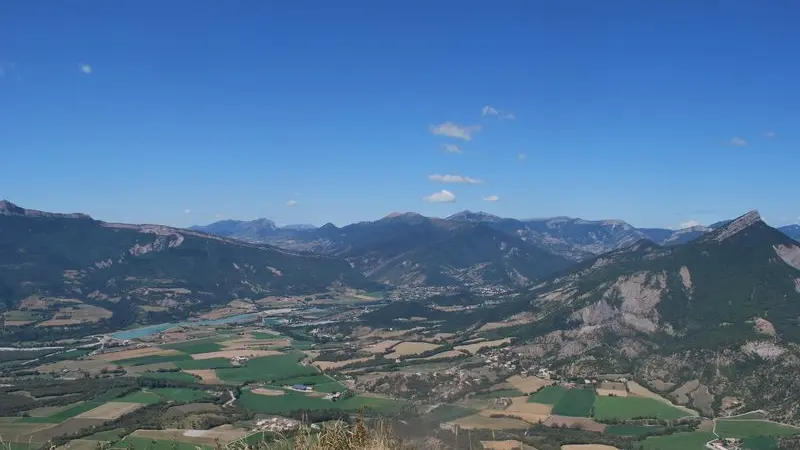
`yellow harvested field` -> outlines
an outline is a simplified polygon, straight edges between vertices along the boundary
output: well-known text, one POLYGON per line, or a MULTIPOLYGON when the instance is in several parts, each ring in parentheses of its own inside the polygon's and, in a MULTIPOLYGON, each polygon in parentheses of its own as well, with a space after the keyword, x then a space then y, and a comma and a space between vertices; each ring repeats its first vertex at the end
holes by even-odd
POLYGON ((68 325, 86 323, 95 323, 112 316, 112 312, 106 309, 94 305, 78 304, 79 305, 61 308, 58 312, 55 313, 52 319, 38 323, 38 326, 43 327, 68 325))
POLYGON ((422 358, 417 358, 413 360, 435 360, 452 358, 462 356, 466 354, 457 350, 450 350, 441 353, 437 353, 437 354, 422 358))
POLYGON ((351 364, 368 361, 375 358, 373 357, 364 357, 360 358, 338 361, 316 361, 312 364, 316 366, 322 370, 326 370, 335 369, 351 364))
POLYGON ((561 446, 561 450, 620 450, 616 447, 602 444, 571 444, 569 445, 565 445, 561 446))
POLYGON ((533 424, 545 422, 549 418, 549 414, 542 414, 519 412, 506 409, 507 410, 493 409, 485 409, 480 411, 479 415, 490 418, 494 415, 501 415, 511 417, 533 424))
POLYGON ((180 429, 148 430, 136 430, 131 436, 143 438, 161 440, 183 442, 193 444, 204 444, 215 445, 215 439, 219 439, 220 444, 224 445, 241 438, 247 435, 248 431, 243 429, 230 427, 226 428, 219 427, 215 429, 206 430, 180 429))
POLYGON ((396 345, 397 345, 402 341, 394 340, 384 340, 384 341, 374 344, 366 348, 365 350, 375 354, 382 354, 389 350, 396 345))
POLYGON ((467 429, 526 429, 530 427, 529 423, 518 419, 506 418, 495 418, 484 416, 480 414, 474 414, 449 422, 450 424, 457 425, 462 428, 467 429))
POLYGON ((612 390, 623 391, 627 392, 627 388, 626 383, 620 382, 606 381, 602 381, 599 386, 599 388, 608 390, 612 390))
POLYGON ((7 321, 5 322, 5 326, 22 326, 29 325, 35 323, 35 321, 16 321, 10 320, 12 321, 7 321))
POLYGON ((104 361, 115 361, 146 356, 159 355, 174 355, 182 353, 178 351, 170 349, 162 349, 158 347, 145 347, 136 349, 105 353, 93 356, 92 359, 104 361))
POLYGON ((140 408, 146 405, 140 403, 120 402, 108 402, 93 409, 77 415, 75 418, 80 419, 98 419, 115 420, 140 408))
POLYGON ((544 387, 546 387, 554 384, 555 382, 551 380, 542 379, 535 376, 522 377, 518 375, 514 375, 506 380, 513 387, 525 394, 530 394, 536 392, 544 387))
POLYGON ((285 395, 285 391, 281 390, 273 389, 260 388, 256 388, 251 391, 253 393, 266 396, 278 396, 285 395))
POLYGON ((474 354, 481 350, 480 349, 497 347, 511 342, 511 338, 505 338, 497 340, 489 341, 485 341, 472 344, 455 346, 455 349, 470 352, 468 353, 474 354))
POLYGON ((518 450, 524 448, 521 442, 514 440, 505 440, 503 441, 481 441, 482 448, 489 450, 518 450))
POLYGON ((589 431, 600 432, 604 432, 607 426, 588 418, 551 415, 543 424, 550 427, 557 426, 563 428, 580 428, 589 431))
POLYGON ((598 396, 609 396, 622 397, 626 397, 628 396, 628 392, 626 390, 624 391, 609 389, 598 388, 597 387, 596 392, 598 396))
POLYGON ((534 402, 528 402, 529 397, 525 396, 521 397, 515 397, 511 398, 512 403, 506 409, 506 411, 511 411, 525 413, 547 415, 551 413, 553 406, 534 402))
POLYGON ((257 357, 279 355, 283 354, 282 352, 273 350, 261 350, 241 349, 239 350, 228 350, 205 353, 195 354, 191 355, 192 359, 201 360, 215 358, 223 358, 248 357, 253 358, 257 357))
POLYGON ((194 375, 200 378, 202 384, 216 384, 219 380, 216 371, 212 369, 199 369, 195 370, 184 370, 184 372, 194 375))
POLYGON ((672 406, 685 412, 689 415, 697 416, 699 413, 691 409, 678 405, 674 404, 665 398, 651 391, 634 381, 627 381, 627 387, 630 395, 650 398, 672 406))
POLYGON ((113 370, 118 366, 107 361, 88 359, 90 360, 66 360, 44 365, 37 367, 37 371, 41 373, 47 373, 60 372, 65 369, 68 370, 78 370, 78 369, 89 372, 100 372, 104 369, 113 370))
POLYGON ((440 347, 441 345, 424 342, 402 342, 391 348, 392 352, 384 356, 389 359, 395 359, 423 353, 440 347))

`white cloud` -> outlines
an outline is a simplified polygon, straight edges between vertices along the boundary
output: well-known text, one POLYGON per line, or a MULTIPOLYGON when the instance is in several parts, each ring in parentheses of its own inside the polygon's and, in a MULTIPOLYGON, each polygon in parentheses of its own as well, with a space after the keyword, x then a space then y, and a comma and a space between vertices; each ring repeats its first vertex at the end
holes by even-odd
POLYGON ((87 64, 84 64, 80 66, 81 71, 85 74, 91 74, 93 71, 93 69, 91 65, 87 64))
POLYGON ((430 126, 430 132, 435 135, 440 135, 455 138, 466 140, 468 141, 472 139, 473 134, 479 132, 481 128, 479 125, 462 126, 450 121, 437 125, 430 126))
POLYGON ((464 152, 457 146, 458 145, 453 144, 442 144, 441 146, 443 150, 449 153, 460 154, 464 152))
POLYGON ((743 138, 737 136, 737 137, 732 138, 730 142, 730 145, 739 147, 743 147, 748 145, 748 142, 743 138))
POLYGON ((483 199, 484 201, 493 202, 499 201, 499 196, 495 195, 489 195, 491 196, 483 197, 483 199))
POLYGON ((438 203, 454 203, 456 200, 456 196, 451 192, 447 190, 442 190, 432 194, 423 198, 423 200, 427 202, 438 203))
POLYGON ((224 214, 220 213, 216 213, 218 214, 215 214, 215 218, 220 219, 224 217, 224 214))
POLYGON ((523 161, 526 160, 527 157, 525 153, 519 153, 517 157, 517 158, 519 161, 523 161))
POLYGON ((511 120, 515 119, 515 115, 511 112, 500 110, 488 105, 483 107, 481 112, 482 116, 496 116, 503 119, 511 119, 511 120))
POLYGON ((298 202, 295 200, 290 200, 286 202, 286 205, 291 207, 297 205, 298 202))
POLYGON ((192 210, 190 209, 186 209, 182 212, 186 215, 191 214, 192 210))
POLYGON ((765 133, 765 137, 770 138, 770 139, 775 137, 776 135, 775 131, 770 131, 765 133))
POLYGON ((499 111, 493 107, 487 105, 482 108, 482 113, 480 113, 484 116, 491 116, 498 115, 499 111))
POLYGON ((445 183, 464 184, 480 184, 484 181, 481 180, 459 175, 448 175, 433 174, 428 176, 428 180, 445 183))
POLYGON ((688 228, 689 228, 702 225, 699 221, 695 220, 689 220, 689 221, 681 223, 679 226, 681 229, 688 228))

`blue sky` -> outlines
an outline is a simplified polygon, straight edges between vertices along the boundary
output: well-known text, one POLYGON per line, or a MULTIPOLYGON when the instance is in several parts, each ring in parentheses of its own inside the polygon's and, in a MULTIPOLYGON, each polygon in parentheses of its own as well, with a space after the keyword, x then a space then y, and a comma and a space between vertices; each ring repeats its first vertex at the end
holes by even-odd
POLYGON ((0 196, 29 208, 88 213, 103 220, 184 226, 227 218, 269 217, 281 223, 343 224, 380 217, 394 211, 413 211, 440 217, 466 208, 519 218, 565 215, 592 219, 619 218, 638 226, 671 226, 729 218, 756 207, 772 225, 798 221, 797 170, 800 165, 800 59, 798 55, 800 5, 791 0, 711 2, 588 1, 323 1, 83 0, 40 2, 9 0, 0 3, 0 196))

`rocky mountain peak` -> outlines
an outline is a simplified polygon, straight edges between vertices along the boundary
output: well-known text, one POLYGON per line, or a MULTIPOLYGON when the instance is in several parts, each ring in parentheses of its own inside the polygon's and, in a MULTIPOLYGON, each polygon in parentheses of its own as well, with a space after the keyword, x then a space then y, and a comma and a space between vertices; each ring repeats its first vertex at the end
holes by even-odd
POLYGON ((25 209, 22 208, 6 200, 0 200, 0 215, 24 215, 25 209))
POLYGON ((753 210, 735 219, 728 224, 718 229, 711 238, 717 242, 721 242, 754 225, 762 222, 761 217, 757 210, 753 210))

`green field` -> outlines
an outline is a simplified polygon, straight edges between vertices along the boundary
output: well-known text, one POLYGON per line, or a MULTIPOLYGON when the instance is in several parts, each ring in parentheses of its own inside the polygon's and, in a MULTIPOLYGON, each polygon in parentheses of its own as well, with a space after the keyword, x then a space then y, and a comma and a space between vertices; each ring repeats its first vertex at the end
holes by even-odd
POLYGON ((710 432, 693 432, 689 433, 678 433, 669 435, 649 437, 643 441, 642 450, 706 450, 705 444, 710 441, 715 439, 715 435, 710 432))
POLYGON ((193 354, 208 353, 222 350, 225 348, 217 343, 221 338, 207 338, 205 339, 199 339, 163 345, 159 345, 160 348, 176 350, 189 354, 193 354))
POLYGON ((424 420, 434 423, 447 422, 471 415, 477 413, 478 411, 474 409, 452 405, 443 404, 434 409, 431 413, 424 416, 424 420))
POLYGON ((153 388, 151 392, 166 400, 184 403, 189 402, 194 402, 210 397, 203 390, 180 388, 153 388))
POLYGON ((94 349, 71 349, 60 353, 54 353, 43 357, 42 361, 46 363, 52 363, 64 360, 72 360, 81 358, 91 353, 94 349))
POLYGON ((172 355, 152 355, 139 357, 120 360, 114 362, 115 364, 125 366, 133 366, 154 364, 168 362, 174 362, 192 360, 191 356, 187 354, 176 354, 172 355))
POLYGON ((248 360, 246 367, 217 369, 217 377, 222 381, 243 382, 272 381, 296 377, 319 374, 318 370, 314 367, 301 365, 298 361, 306 355, 298 354, 288 354, 284 355, 267 356, 248 360))
POLYGON ((540 390, 529 397, 529 402, 533 402, 551 405, 556 405, 564 396, 567 391, 567 389, 560 386, 549 386, 540 390))
POLYGON ((253 393, 249 391, 243 391, 239 400, 243 406, 254 411, 269 414, 282 414, 301 409, 316 410, 336 409, 350 411, 358 411, 363 407, 383 413, 389 413, 397 411, 403 406, 404 402, 400 400, 358 396, 336 401, 326 400, 319 397, 313 397, 305 394, 287 391, 285 395, 277 396, 266 396, 253 393))
POLYGON ((195 383, 199 381, 199 378, 191 374, 185 372, 177 371, 170 372, 166 371, 162 372, 147 372, 141 375, 144 377, 154 379, 167 380, 191 383, 195 383))
POLYGON ((95 408, 103 404, 102 402, 85 402, 62 410, 56 413, 46 417, 26 417, 21 420, 21 422, 32 423, 59 423, 63 421, 95 408))
POLYGON ((158 403, 162 400, 156 393, 139 391, 124 396, 113 400, 119 402, 127 402, 134 403, 151 404, 158 403))
POLYGON ((344 392, 347 388, 337 381, 325 375, 313 375, 311 376, 299 377, 280 380, 280 385, 290 385, 301 384, 313 386, 315 391, 328 393, 335 392, 344 392))
POLYGON ((112 447, 113 449, 158 450, 215 450, 215 445, 201 445, 174 441, 149 439, 129 436, 118 442, 112 447))
POLYGON ((631 420, 635 418, 654 418, 668 420, 672 420, 687 416, 686 412, 654 399, 641 397, 622 397, 598 396, 595 401, 594 406, 594 418, 601 420, 631 420))
POLYGON ((606 428, 605 434, 617 436, 629 436, 631 437, 644 436, 651 433, 656 433, 664 430, 664 427, 658 426, 648 426, 632 424, 624 424, 622 425, 612 425, 606 428))
POLYGON ((576 417, 590 417, 596 396, 593 389, 574 388, 566 391, 552 410, 553 414, 576 417))
POLYGON ((116 441, 122 438, 127 434, 126 429, 121 428, 103 431, 102 431, 86 437, 81 438, 85 440, 102 441, 116 441))
POLYGON ((505 397, 517 397, 525 395, 520 391, 516 389, 500 389, 486 393, 476 394, 471 398, 478 399, 489 399, 505 397))
POLYGON ((213 358, 197 360, 189 359, 187 360, 175 361, 176 367, 183 370, 200 370, 207 369, 230 368, 236 367, 231 364, 229 359, 219 357, 221 358, 213 358))
POLYGON ((760 436, 756 437, 751 437, 743 439, 742 442, 743 449, 748 450, 779 450, 779 446, 776 438, 767 436, 760 436))
POLYGON ((800 434, 800 429, 768 421, 752 420, 717 420, 715 430, 720 437, 735 438, 744 438, 758 436, 779 436, 800 434))

